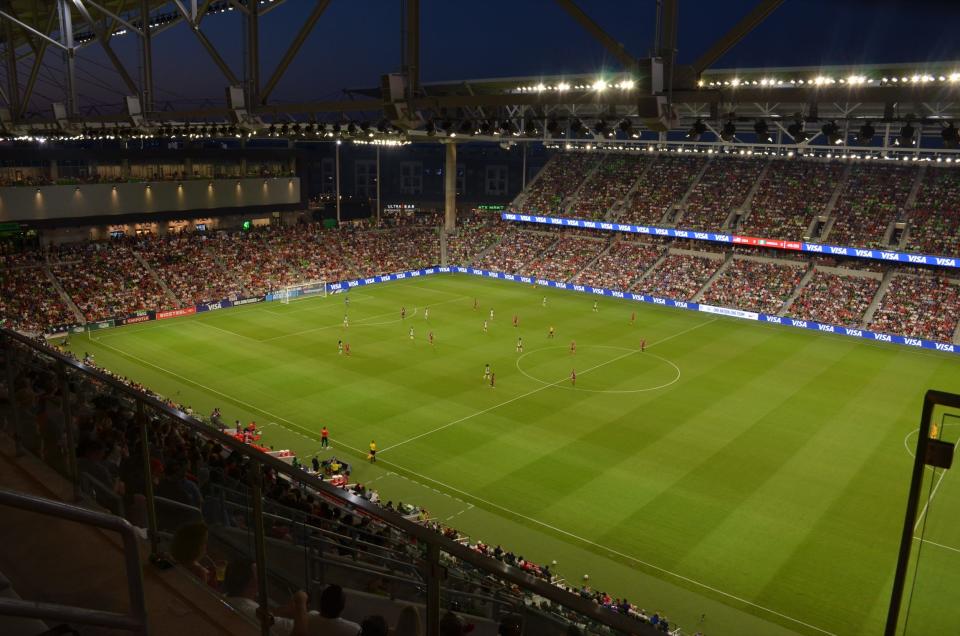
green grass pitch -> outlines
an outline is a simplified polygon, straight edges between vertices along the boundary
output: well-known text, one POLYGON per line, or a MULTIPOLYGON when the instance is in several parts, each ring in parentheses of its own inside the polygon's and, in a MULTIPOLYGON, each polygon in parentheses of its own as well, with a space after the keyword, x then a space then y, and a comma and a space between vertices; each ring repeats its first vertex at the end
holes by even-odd
MULTIPOLYGON (((319 428, 329 426, 334 453, 354 461, 357 481, 373 483, 384 499, 414 501, 475 539, 501 544, 539 562, 558 561, 558 573, 577 584, 586 572, 595 586, 666 614, 691 633, 699 628, 709 634, 872 634, 882 631, 896 555, 922 395, 927 388, 960 391, 960 366, 953 356, 613 299, 590 296, 468 276, 444 275, 359 288, 347 293, 283 304, 270 303, 115 329, 71 340, 74 352, 95 352, 97 361, 205 414, 218 405, 227 419, 255 420, 265 429, 265 442, 308 458, 320 453, 319 428), (375 467, 363 461, 372 438, 381 450, 375 467), (481 377, 488 362, 497 377, 493 389, 481 377), (338 338, 350 343, 352 356, 337 355, 338 338), (516 352, 517 337, 523 337, 524 353, 516 352)), ((909 634, 953 633, 960 622, 960 533, 957 479, 931 474, 924 495, 935 494, 921 529, 923 541, 909 634)), ((942 430, 956 442, 960 419, 954 418, 942 430)))

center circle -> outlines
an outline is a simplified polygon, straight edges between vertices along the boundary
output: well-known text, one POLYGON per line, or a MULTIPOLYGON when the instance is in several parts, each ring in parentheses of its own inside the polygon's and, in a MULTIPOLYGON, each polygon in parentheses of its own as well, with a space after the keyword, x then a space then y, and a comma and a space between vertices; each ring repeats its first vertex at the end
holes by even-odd
MULTIPOLYGON (((681 369, 672 361, 652 353, 624 347, 605 345, 579 345, 575 355, 569 353, 569 348, 565 344, 536 349, 522 354, 516 359, 516 366, 519 372, 528 378, 544 385, 581 392, 620 394, 642 393, 663 389, 680 381, 681 369), (623 389, 613 388, 589 388, 591 374, 595 378, 606 365, 615 365, 620 359, 625 361, 633 359, 655 359, 657 370, 646 364, 639 374, 650 376, 649 386, 623 389), (557 379, 561 372, 547 379, 540 377, 533 367, 555 365, 563 359, 574 369, 577 362, 588 364, 585 368, 577 369, 578 379, 584 377, 579 386, 572 386, 569 378, 557 379), (619 355, 605 356, 599 361, 593 350, 610 350, 624 352, 619 355), (537 366, 538 359, 547 359, 537 366)), ((549 374, 541 371, 544 376, 549 374)))

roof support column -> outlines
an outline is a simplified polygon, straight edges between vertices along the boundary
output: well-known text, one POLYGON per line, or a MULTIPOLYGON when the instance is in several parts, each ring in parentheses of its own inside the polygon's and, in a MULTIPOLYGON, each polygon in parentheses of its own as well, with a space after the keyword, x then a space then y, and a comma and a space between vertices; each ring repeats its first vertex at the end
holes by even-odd
POLYGON ((445 203, 445 222, 444 227, 446 232, 451 232, 455 230, 457 213, 456 206, 456 189, 457 181, 456 177, 457 167, 457 154, 456 143, 448 141, 445 145, 444 197, 445 203))
POLYGON ((141 0, 141 50, 143 71, 141 93, 141 108, 143 113, 149 113, 153 111, 153 101, 154 97, 152 67, 152 46, 150 24, 150 15, 149 0, 141 0))
POLYGON ((259 93, 260 89, 259 74, 259 27, 258 23, 259 17, 259 2, 255 1, 248 4, 248 15, 246 16, 247 56, 248 105, 260 105, 259 93))

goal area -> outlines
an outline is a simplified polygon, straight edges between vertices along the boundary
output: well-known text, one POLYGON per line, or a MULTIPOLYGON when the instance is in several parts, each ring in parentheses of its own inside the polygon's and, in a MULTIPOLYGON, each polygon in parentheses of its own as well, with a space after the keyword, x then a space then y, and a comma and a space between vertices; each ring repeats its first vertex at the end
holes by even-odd
POLYGON ((310 281, 297 284, 284 286, 278 293, 279 299, 283 304, 288 304, 292 301, 316 296, 327 297, 327 286, 326 281, 310 281))

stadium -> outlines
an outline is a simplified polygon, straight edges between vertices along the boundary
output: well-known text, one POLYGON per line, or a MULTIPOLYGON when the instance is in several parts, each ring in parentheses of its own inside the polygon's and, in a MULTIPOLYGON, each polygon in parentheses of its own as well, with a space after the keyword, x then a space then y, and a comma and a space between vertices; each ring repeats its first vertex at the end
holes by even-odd
POLYGON ((523 26, 476 24, 473 3, 356 3, 282 0, 8 0, 0 5, 0 519, 0 634, 249 634, 307 636, 811 635, 953 635, 960 625, 960 508, 950 471, 960 423, 960 60, 955 41, 943 41, 953 6, 932 25, 924 9, 892 3, 867 22, 879 34, 916 31, 901 51, 830 40, 833 26, 860 14, 844 6, 808 44, 825 52, 767 50, 810 16, 788 2, 760 0, 681 8, 676 0, 639 3, 548 1, 491 4, 523 26))

